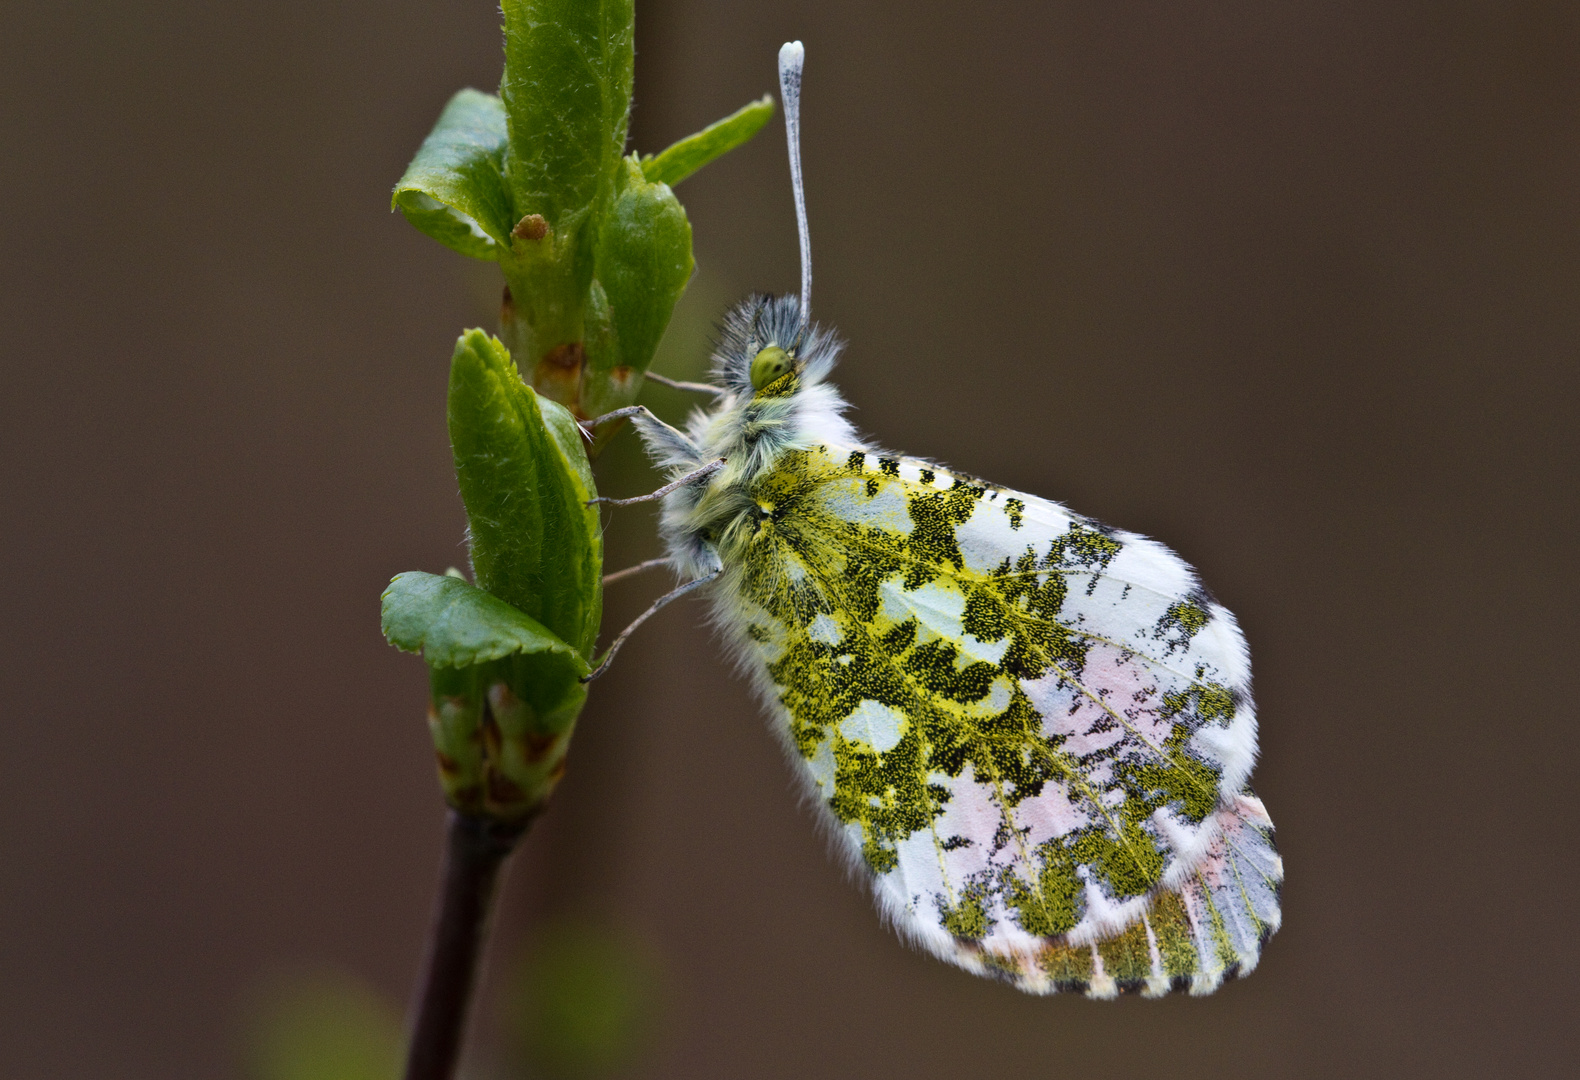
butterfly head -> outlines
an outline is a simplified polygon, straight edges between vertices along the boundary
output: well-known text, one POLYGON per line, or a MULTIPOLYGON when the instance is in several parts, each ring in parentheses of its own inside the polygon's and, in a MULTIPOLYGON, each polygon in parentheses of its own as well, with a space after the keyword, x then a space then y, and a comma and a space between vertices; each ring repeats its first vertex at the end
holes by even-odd
POLYGON ((794 370, 794 362, 785 349, 776 344, 772 344, 761 349, 754 358, 749 370, 750 383, 759 393, 794 370))
POLYGON ((834 364, 841 346, 831 333, 802 321, 798 297, 755 295, 738 304, 723 319, 714 355, 713 378, 740 400, 790 396, 802 388, 822 382, 834 364))
POLYGON ((693 427, 699 441, 729 459, 731 475, 748 476, 769 465, 779 451, 802 443, 852 441, 856 436, 842 415, 845 405, 835 389, 825 381, 842 347, 837 338, 810 321, 811 263, 799 145, 799 106, 804 49, 798 41, 783 46, 779 56, 780 80, 801 256, 801 295, 753 295, 735 306, 722 320, 713 359, 713 382, 725 391, 713 412, 696 414, 693 427))

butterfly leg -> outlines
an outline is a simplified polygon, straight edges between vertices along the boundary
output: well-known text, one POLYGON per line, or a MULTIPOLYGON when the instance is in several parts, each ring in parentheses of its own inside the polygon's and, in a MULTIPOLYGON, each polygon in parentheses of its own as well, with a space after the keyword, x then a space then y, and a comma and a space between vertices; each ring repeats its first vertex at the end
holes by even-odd
POLYGON ((616 499, 605 497, 596 497, 587 501, 586 505, 590 506, 599 503, 603 503, 613 506, 623 506, 659 500, 673 491, 709 476, 724 466, 728 459, 720 457, 680 477, 649 494, 623 499, 616 499))
POLYGON ((645 415, 655 420, 657 419, 646 406, 635 405, 618 409, 590 420, 582 421, 582 426, 589 429, 595 428, 614 421, 634 416, 645 415))
POLYGON ((590 430, 619 419, 632 418, 636 429, 646 445, 650 456, 662 467, 695 467, 701 459, 701 451, 687 434, 663 422, 644 406, 629 406, 581 423, 580 428, 590 441, 590 430))
POLYGON ((720 570, 716 570, 709 574, 682 585, 660 597, 652 606, 639 616, 620 633, 609 646, 597 667, 590 673, 580 679, 584 683, 591 682, 606 671, 617 652, 630 635, 649 618, 673 601, 709 583, 719 576, 720 570))
POLYGON ((726 392, 721 388, 709 384, 674 380, 650 371, 645 374, 645 378, 673 389, 694 392, 708 393, 717 396, 721 396, 726 392))
POLYGON ((602 584, 606 586, 612 583, 651 569, 672 564, 672 560, 668 556, 645 561, 622 570, 605 575, 602 580, 602 584))

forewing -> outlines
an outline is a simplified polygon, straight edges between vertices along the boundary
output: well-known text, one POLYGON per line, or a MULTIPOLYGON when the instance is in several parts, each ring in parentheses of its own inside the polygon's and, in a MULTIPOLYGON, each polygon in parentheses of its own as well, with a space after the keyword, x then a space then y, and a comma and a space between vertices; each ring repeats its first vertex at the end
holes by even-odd
POLYGON ((786 453, 755 487, 756 522, 725 540, 726 577, 719 607, 764 695, 778 708, 789 741, 846 851, 872 873, 880 903, 904 933, 940 956, 1036 992, 1078 988, 1101 997, 1127 988, 1157 994, 1177 985, 1204 992, 1255 965, 1263 941, 1278 926, 1279 863, 1265 811, 1246 786, 1256 748, 1247 651, 1232 615, 1209 598, 1186 563, 1155 541, 1102 527, 1050 502, 957 476, 927 463, 839 447, 786 453))

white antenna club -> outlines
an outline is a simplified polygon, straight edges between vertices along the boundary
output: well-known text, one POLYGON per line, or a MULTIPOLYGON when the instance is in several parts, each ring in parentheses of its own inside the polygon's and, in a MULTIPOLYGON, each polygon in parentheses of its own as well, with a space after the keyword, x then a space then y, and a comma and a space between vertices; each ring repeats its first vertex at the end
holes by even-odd
POLYGON ((780 84, 789 154, 789 160, 799 236, 801 268, 801 316, 803 327, 810 326, 811 257, 800 148, 800 100, 805 51, 800 40, 783 44, 778 57, 780 84))

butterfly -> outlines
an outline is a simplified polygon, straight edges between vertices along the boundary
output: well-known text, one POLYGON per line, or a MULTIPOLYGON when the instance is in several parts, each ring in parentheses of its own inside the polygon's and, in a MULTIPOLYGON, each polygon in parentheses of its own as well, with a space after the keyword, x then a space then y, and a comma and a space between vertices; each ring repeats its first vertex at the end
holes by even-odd
POLYGON ((810 254, 799 155, 800 42, 780 50, 780 73, 802 254, 801 296, 751 296, 724 318, 708 384, 671 384, 715 395, 680 431, 636 405, 593 422, 629 417, 669 484, 629 503, 661 498, 665 560, 685 580, 615 639, 598 673, 640 622, 678 597, 707 588, 716 625, 762 700, 804 786, 843 856, 867 875, 881 911, 905 939, 945 960, 1033 993, 1207 993, 1256 966, 1264 942, 1279 928, 1282 867, 1265 807, 1247 784, 1257 750, 1247 645, 1233 615, 1209 597, 1191 567, 1158 541, 1102 525, 1053 502, 870 445, 844 417, 846 404, 828 378, 843 345, 810 319, 810 254))

